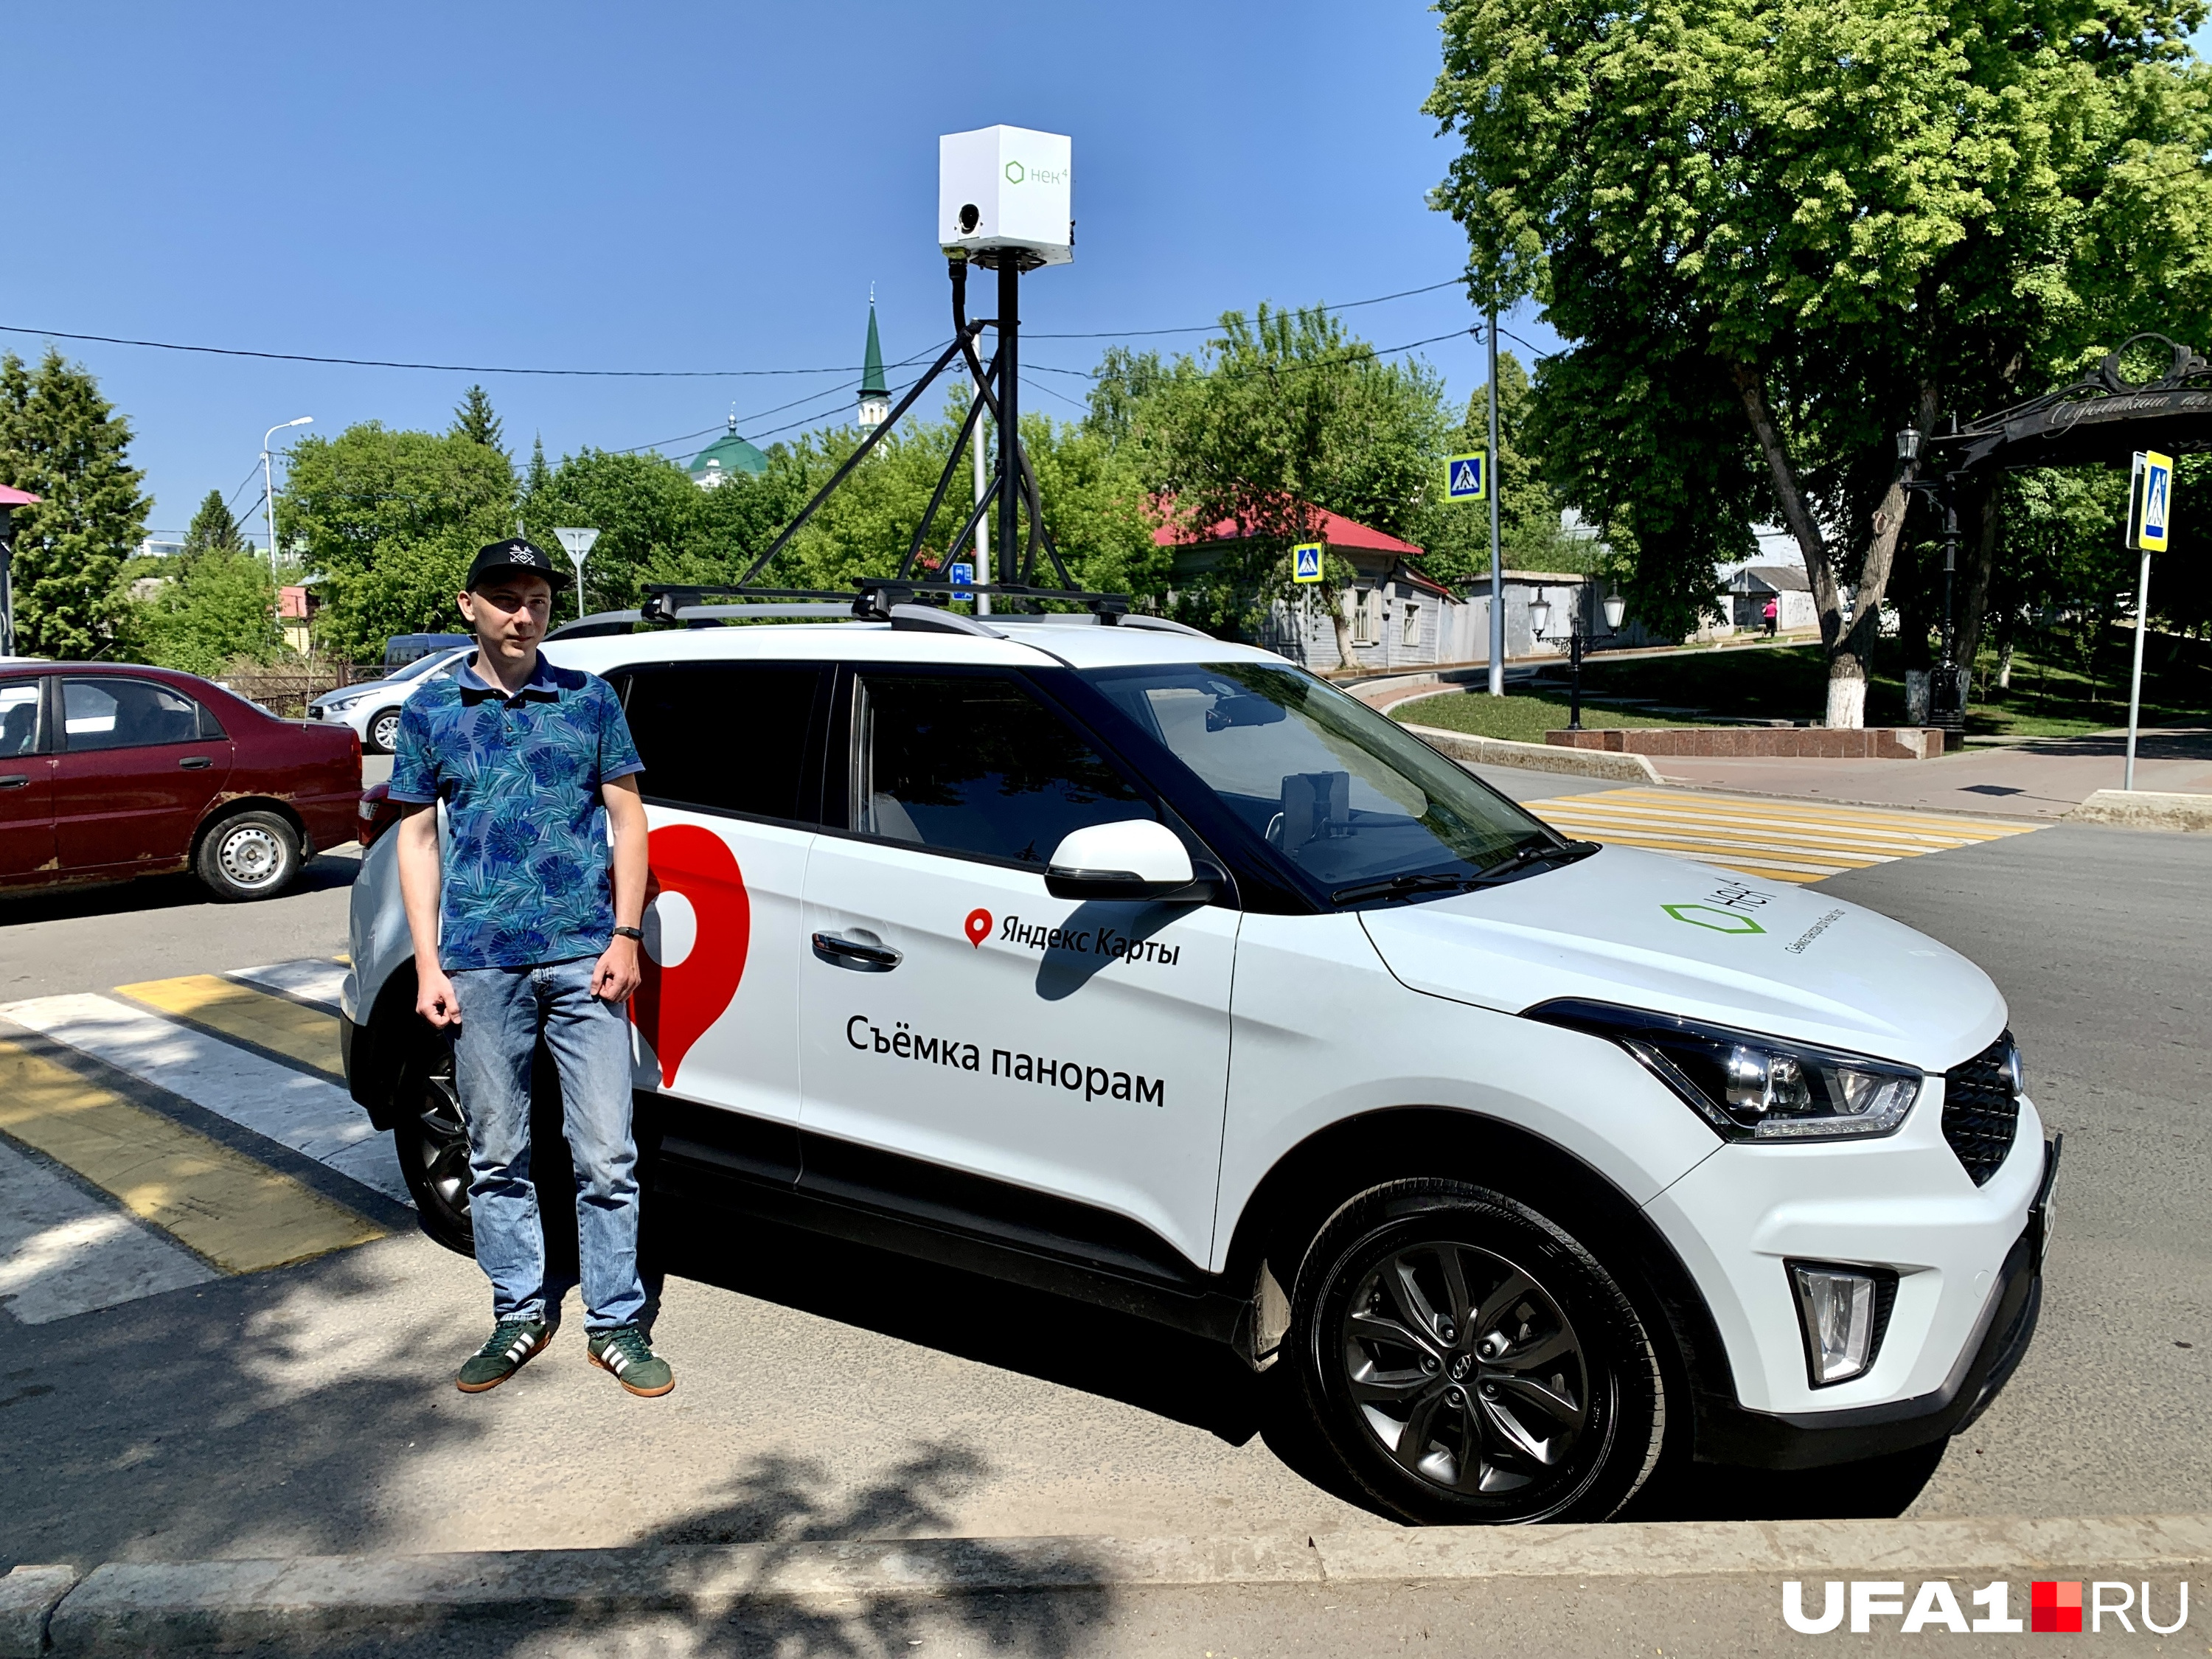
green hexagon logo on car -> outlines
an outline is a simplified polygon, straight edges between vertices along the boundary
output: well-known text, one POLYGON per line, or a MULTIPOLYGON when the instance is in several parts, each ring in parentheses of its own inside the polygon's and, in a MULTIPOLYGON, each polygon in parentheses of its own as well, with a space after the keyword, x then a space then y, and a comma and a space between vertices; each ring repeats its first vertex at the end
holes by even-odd
POLYGON ((1759 934, 1766 931, 1755 920, 1740 913, 1701 903, 1663 904, 1662 908, 1675 920, 1713 931, 1734 934, 1759 934))

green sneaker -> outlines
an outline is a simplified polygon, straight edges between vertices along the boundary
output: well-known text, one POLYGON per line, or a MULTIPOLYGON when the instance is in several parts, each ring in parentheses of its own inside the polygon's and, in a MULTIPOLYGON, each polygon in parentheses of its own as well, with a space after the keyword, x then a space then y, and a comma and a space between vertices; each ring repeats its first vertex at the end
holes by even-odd
POLYGON ((503 1382, 547 1345, 555 1328, 547 1322, 520 1320, 501 1320, 487 1342, 461 1366, 455 1381, 459 1391, 471 1394, 486 1391, 503 1382))
POLYGON ((630 1394, 647 1397, 664 1395, 675 1387, 672 1367, 653 1352, 641 1328, 632 1323, 592 1334, 587 1345, 590 1363, 611 1372, 630 1394))

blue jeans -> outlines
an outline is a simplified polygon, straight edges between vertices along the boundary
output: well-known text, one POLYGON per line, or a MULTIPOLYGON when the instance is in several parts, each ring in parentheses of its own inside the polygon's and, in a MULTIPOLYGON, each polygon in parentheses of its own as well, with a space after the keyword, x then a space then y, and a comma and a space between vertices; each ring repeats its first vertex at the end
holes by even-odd
POLYGON ((471 1203, 477 1258, 493 1285, 495 1318, 539 1321, 547 1316, 546 1268, 536 1187, 531 1177, 531 1073, 534 1046, 541 1032, 557 1067, 562 1091, 565 1134, 574 1168, 581 1289, 588 1328, 597 1332, 637 1321, 646 1300, 637 1264, 639 1190, 632 1119, 630 1047, 625 1009, 589 994, 595 957, 525 967, 467 969, 450 973, 463 1016, 455 1043, 456 1079, 471 1146, 471 1203))

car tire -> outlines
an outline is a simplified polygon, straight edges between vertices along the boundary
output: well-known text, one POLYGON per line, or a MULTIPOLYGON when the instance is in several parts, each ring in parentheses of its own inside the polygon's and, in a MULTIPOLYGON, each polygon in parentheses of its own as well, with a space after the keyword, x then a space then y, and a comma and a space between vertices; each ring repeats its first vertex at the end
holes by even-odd
POLYGON ((1666 1389, 1650 1337, 1628 1297, 1593 1254, 1559 1226, 1512 1198, 1469 1183, 1432 1178, 1395 1181, 1362 1192, 1340 1206, 1314 1237, 1297 1273, 1285 1352, 1303 1408, 1343 1470, 1382 1512, 1415 1524, 1502 1524, 1606 1520, 1634 1497, 1657 1462, 1666 1427, 1666 1389))
POLYGON ((246 811, 221 820, 204 835, 195 861, 198 876, 217 900, 234 903, 274 897, 288 889, 297 877, 303 863, 301 842, 297 830, 284 817, 269 811, 246 811))
POLYGON ((364 726, 364 746, 369 752, 376 754, 391 754, 395 752, 402 711, 398 705, 378 712, 364 726))
MULTIPOLYGON (((418 1023, 418 1036, 396 1077, 386 1121, 392 1122, 395 1152, 423 1231, 435 1243, 462 1255, 475 1256, 470 1198, 470 1148, 455 1081, 452 1043, 418 1023)), ((532 1171, 539 1193, 539 1213, 548 1267, 556 1272, 573 1269, 577 1261, 573 1170, 564 1137, 557 1076, 542 1045, 533 1059, 532 1171)))

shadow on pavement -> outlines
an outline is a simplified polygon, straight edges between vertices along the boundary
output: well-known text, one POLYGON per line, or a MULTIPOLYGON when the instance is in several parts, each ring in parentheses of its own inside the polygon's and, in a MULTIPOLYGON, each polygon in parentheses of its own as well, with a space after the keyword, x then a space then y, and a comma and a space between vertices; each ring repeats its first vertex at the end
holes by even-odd
MULTIPOLYGON (((216 906, 218 902, 194 876, 179 873, 104 884, 46 889, 15 889, 0 895, 0 928, 85 917, 216 906)), ((281 897, 351 886, 361 871, 358 857, 325 854, 310 860, 294 884, 281 897)))

